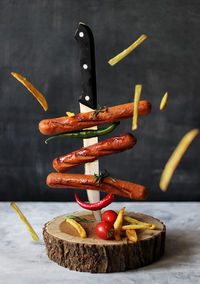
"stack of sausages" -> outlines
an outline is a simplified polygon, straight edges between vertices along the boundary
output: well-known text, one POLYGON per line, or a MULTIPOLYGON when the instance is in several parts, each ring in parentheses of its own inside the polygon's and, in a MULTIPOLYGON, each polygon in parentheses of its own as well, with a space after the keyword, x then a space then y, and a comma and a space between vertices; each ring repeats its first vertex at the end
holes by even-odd
MULTIPOLYGON (((54 159, 53 162, 53 167, 58 172, 49 174, 46 181, 48 186, 55 188, 68 188, 91 189, 98 190, 113 194, 121 195, 133 199, 142 200, 147 197, 147 190, 144 186, 117 179, 113 180, 107 177, 102 180, 100 184, 96 183, 93 175, 76 174, 68 173, 63 173, 69 170, 83 164, 94 161, 102 157, 127 150, 133 147, 136 143, 137 139, 130 133, 126 133, 121 135, 113 137, 87 147, 75 151, 71 153, 54 159)), ((94 126, 104 124, 116 122, 123 120, 132 118, 133 114, 133 103, 125 104, 107 108, 106 112, 101 112, 95 117, 93 116, 93 112, 83 113, 78 114, 72 117, 61 117, 59 118, 42 120, 39 124, 39 129, 42 134, 51 135, 68 132, 75 131, 94 126)), ((151 104, 147 101, 140 101, 138 111, 138 115, 141 116, 147 115, 151 110, 151 104)))

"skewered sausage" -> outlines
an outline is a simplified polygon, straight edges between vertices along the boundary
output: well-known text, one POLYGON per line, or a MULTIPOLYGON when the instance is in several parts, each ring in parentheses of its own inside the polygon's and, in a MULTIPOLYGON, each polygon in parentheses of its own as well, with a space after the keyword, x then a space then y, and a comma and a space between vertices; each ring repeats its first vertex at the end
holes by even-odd
MULTIPOLYGON (((85 113, 80 113, 72 117, 65 117, 67 116, 51 119, 47 119, 40 121, 39 125, 39 129, 42 134, 47 135, 53 135, 66 132, 70 132, 92 127, 98 125, 106 124, 128 119, 132 118, 133 114, 134 103, 129 103, 127 104, 119 105, 112 107, 107 107, 103 112, 99 112, 95 117, 93 111, 85 113)), ((141 116, 147 115, 151 110, 151 105, 148 101, 144 100, 139 102, 138 115, 141 116)))
POLYGON ((85 189, 98 190, 113 194, 121 195, 132 199, 143 200, 147 197, 147 188, 141 185, 136 184, 129 182, 117 179, 114 180, 109 177, 104 178, 99 184, 96 183, 93 175, 76 174, 66 173, 52 173, 47 176, 47 180, 46 182, 48 186, 55 188, 74 188, 85 189))
POLYGON ((84 148, 82 148, 69 154, 56 158, 53 161, 53 166, 56 171, 61 172, 67 171, 73 168, 86 163, 95 161, 96 160, 104 156, 113 154, 121 152, 127 150, 131 148, 135 145, 137 140, 133 135, 129 133, 126 133, 121 135, 113 137, 92 145, 84 148))

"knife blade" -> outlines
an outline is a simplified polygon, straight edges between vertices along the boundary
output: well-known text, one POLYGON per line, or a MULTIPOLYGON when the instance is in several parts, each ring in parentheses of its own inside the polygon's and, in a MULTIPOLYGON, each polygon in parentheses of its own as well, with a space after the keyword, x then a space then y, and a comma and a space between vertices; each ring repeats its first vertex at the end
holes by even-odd
MULTIPOLYGON (((97 107, 97 101, 96 82, 95 59, 95 51, 94 40, 93 35, 91 30, 88 26, 83 23, 79 23, 78 29, 75 34, 75 38, 79 46, 80 58, 81 82, 81 87, 82 91, 79 100, 80 112, 84 113, 85 112, 94 111, 97 107)), ((90 175, 99 174, 99 161, 97 160, 90 163, 85 163, 85 173, 90 175)), ((87 190, 88 199, 90 203, 96 202, 100 200, 100 191, 87 190)), ((83 139, 83 146, 86 147, 93 144, 98 143, 98 137, 87 139, 83 139)), ((101 221, 101 210, 97 211, 93 211, 93 215, 97 221, 101 221)), ((89 129, 97 129, 97 127, 93 127, 89 129)))

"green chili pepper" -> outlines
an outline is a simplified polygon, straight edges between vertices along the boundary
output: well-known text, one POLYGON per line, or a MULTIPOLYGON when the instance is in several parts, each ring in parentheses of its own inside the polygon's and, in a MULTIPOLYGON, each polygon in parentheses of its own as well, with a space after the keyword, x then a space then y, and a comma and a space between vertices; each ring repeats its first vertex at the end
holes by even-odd
POLYGON ((110 124, 108 127, 96 130, 85 130, 74 132, 65 133, 52 136, 45 140, 46 145, 48 142, 49 141, 56 138, 70 137, 71 138, 80 138, 85 139, 105 135, 111 132, 118 126, 120 122, 117 122, 110 124))

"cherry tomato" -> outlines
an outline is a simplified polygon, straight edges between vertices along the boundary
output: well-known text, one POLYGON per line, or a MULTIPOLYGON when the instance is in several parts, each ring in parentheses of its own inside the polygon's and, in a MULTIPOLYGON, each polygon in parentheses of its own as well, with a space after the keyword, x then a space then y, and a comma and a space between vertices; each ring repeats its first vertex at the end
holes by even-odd
POLYGON ((107 239, 111 239, 113 236, 114 232, 114 228, 112 224, 107 222, 102 221, 100 222, 96 225, 96 235, 100 238, 107 240, 107 239))
POLYGON ((106 222, 108 222, 112 224, 114 224, 115 221, 117 217, 118 216, 116 212, 112 210, 109 210, 105 211, 102 215, 102 220, 106 222))

